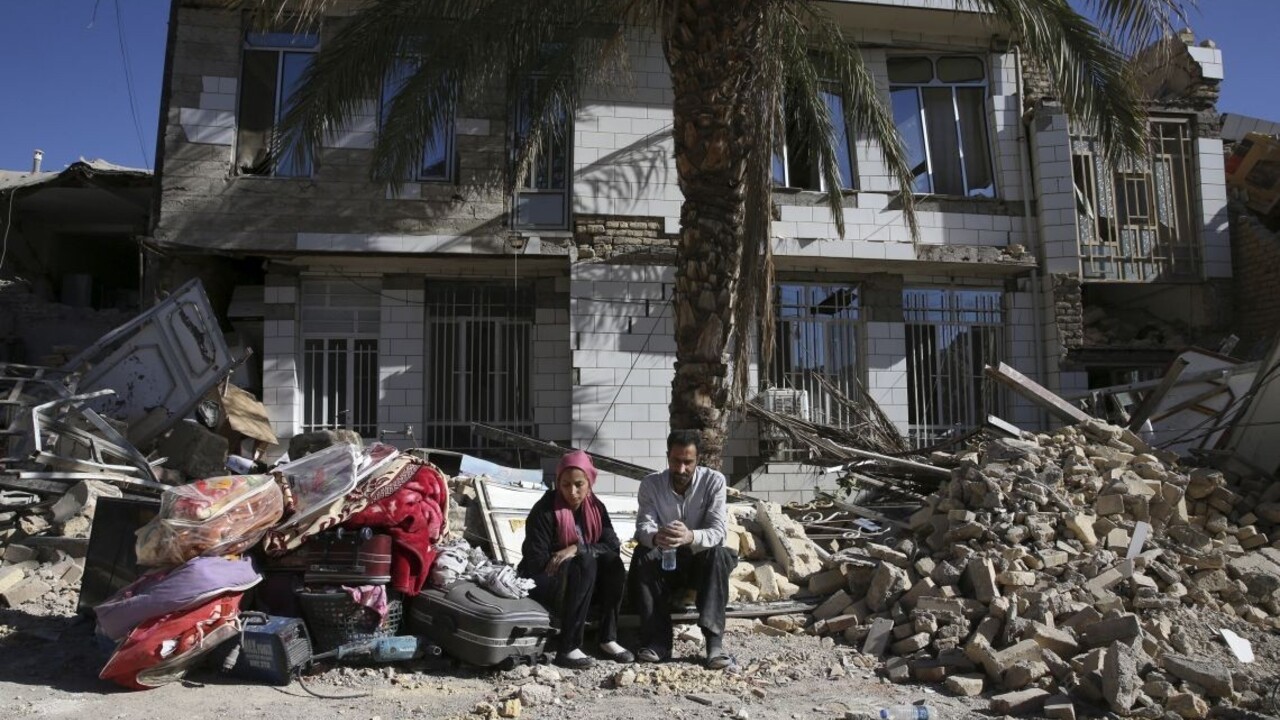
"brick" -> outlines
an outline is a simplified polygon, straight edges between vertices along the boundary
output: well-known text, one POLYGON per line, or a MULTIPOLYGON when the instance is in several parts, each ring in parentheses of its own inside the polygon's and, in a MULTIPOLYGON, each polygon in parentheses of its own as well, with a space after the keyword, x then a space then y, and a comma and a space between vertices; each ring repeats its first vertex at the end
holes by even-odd
POLYGON ((1028 689, 997 695, 991 699, 990 708, 993 712, 1018 715, 1040 712, 1050 694, 1046 691, 1041 689, 1028 689))
POLYGON ((1074 656, 1078 649, 1078 643, 1069 632, 1055 628, 1051 628, 1041 624, 1037 624, 1033 632, 1033 639, 1043 648, 1051 651, 1063 658, 1069 658, 1074 656))
POLYGON ((4 552, 4 559, 6 563, 14 564, 37 559, 38 553, 36 549, 20 544, 12 544, 7 547, 4 552))
POLYGON ((0 569, 0 592, 4 592, 18 584, 25 578, 25 573, 22 568, 14 566, 8 566, 0 569))
POLYGON ((1123 641, 1137 637, 1141 629, 1138 617, 1133 614, 1125 614, 1118 617, 1099 621, 1084 627, 1080 634, 1081 640, 1085 645, 1095 648, 1107 645, 1115 641, 1123 641))
POLYGON ((1076 720, 1076 714, 1074 705, 1069 696, 1063 695, 1057 695, 1045 701, 1044 708, 1044 715, 1052 720, 1076 720))
POLYGON ((985 681, 984 676, 973 674, 964 674, 962 675, 954 675, 947 678, 944 685, 947 690, 957 695, 968 697, 973 697, 979 695, 983 692, 985 681))
POLYGON ((41 597, 51 590, 49 584, 34 578, 30 578, 0 593, 0 601, 6 607, 15 608, 24 603, 41 597))
POLYGON ((853 604, 853 600, 845 590, 840 590, 832 595, 814 610, 812 614, 815 620, 823 620, 835 617, 841 615, 846 608, 853 604))
POLYGON ((908 655, 927 647, 931 638, 928 633, 917 633, 897 642, 892 645, 891 649, 894 654, 899 656, 908 655))
POLYGON ((863 645, 862 653, 876 657, 882 655, 887 647, 894 624, 890 618, 878 618, 873 621, 863 645))
POLYGON ((996 584, 996 575, 990 559, 985 558, 974 558, 967 564, 966 573, 974 591, 974 597, 981 602, 989 603, 995 598, 1000 596, 996 584))

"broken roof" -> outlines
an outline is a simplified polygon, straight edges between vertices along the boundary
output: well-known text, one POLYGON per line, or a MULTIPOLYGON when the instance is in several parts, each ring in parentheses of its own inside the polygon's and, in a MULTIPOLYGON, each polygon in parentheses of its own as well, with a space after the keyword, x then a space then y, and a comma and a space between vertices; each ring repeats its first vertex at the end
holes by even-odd
POLYGON ((0 170, 0 194, 15 189, 49 184, 59 181, 87 179, 96 176, 130 177, 142 180, 150 180, 152 173, 148 170, 118 165, 100 159, 86 160, 82 159, 71 164, 61 171, 28 172, 0 170))

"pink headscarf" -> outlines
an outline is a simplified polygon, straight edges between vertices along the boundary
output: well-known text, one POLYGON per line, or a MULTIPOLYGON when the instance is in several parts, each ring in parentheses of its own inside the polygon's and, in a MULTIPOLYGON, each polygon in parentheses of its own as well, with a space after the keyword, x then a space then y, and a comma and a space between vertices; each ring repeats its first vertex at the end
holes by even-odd
POLYGON ((577 450, 563 456, 556 469, 554 490, 555 494, 554 507, 556 518, 559 543, 559 549, 577 544, 578 540, 573 511, 565 500, 559 489, 559 478, 567 469, 580 469, 587 477, 590 490, 582 505, 584 520, 584 540, 587 544, 598 543, 602 530, 602 524, 600 504, 593 492, 597 471, 587 452, 577 450))

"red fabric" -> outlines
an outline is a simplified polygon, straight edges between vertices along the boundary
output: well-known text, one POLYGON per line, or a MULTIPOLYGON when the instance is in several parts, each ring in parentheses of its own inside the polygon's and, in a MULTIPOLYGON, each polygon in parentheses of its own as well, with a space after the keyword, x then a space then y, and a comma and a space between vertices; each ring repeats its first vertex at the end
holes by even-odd
POLYGON ((130 632, 101 671, 100 678, 113 681, 127 688, 144 690, 178 679, 202 656, 239 632, 238 617, 242 593, 235 591, 193 608, 168 614, 140 624, 130 632))
POLYGON ((386 529, 393 539, 391 577, 392 587, 408 596, 417 596, 425 583, 437 553, 433 545, 443 534, 448 503, 446 482, 440 471, 429 464, 414 464, 418 467, 410 479, 390 496, 372 502, 362 510, 348 518, 342 525, 353 528, 366 527, 386 529))
POLYGON ((567 470, 576 468, 582 471, 588 479, 589 491, 582 505, 584 520, 585 543, 590 544, 598 543, 602 530, 602 524, 600 502, 593 494, 597 471, 589 455, 580 449, 564 455, 557 466, 554 508, 556 518, 559 549, 577 544, 577 531, 572 509, 565 500, 558 487, 560 476, 567 470))

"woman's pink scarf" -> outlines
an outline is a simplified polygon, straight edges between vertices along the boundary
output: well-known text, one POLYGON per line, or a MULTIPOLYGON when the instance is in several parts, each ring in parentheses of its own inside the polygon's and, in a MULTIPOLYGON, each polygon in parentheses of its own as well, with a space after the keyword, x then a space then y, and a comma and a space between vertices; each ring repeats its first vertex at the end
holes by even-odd
POLYGON ((583 471, 587 478, 591 490, 582 504, 585 536, 582 540, 587 544, 593 544, 599 541, 602 530, 602 510, 600 502, 593 493, 597 472, 588 454, 582 451, 574 451, 563 456, 556 470, 556 483, 553 489, 555 496, 554 506, 559 542, 557 546, 561 549, 578 543, 578 535, 573 510, 566 502, 559 488, 559 478, 566 470, 575 468, 583 471))

